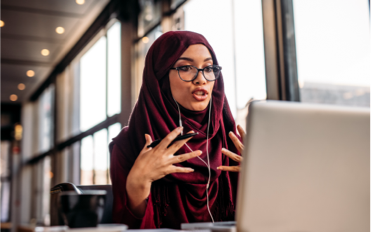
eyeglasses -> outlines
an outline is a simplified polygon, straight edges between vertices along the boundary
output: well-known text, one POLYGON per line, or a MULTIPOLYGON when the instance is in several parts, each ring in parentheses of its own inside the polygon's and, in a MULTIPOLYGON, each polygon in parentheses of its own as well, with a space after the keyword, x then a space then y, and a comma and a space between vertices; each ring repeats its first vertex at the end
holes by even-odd
POLYGON ((185 65, 187 66, 182 66, 174 68, 170 68, 173 70, 177 70, 179 75, 180 79, 186 82, 190 82, 195 80, 197 78, 199 71, 201 71, 205 79, 209 81, 215 81, 219 76, 222 69, 222 67, 217 65, 214 65, 208 66, 202 69, 198 69, 197 67, 189 65, 185 65))

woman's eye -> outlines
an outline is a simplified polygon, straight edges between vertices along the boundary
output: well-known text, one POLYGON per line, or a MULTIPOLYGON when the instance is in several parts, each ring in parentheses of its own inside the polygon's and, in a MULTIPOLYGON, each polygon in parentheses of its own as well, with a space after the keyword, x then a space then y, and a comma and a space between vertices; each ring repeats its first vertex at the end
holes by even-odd
POLYGON ((191 66, 183 66, 178 68, 180 69, 178 70, 183 71, 190 71, 191 70, 191 66))
POLYGON ((204 70, 204 72, 212 72, 213 70, 213 68, 211 67, 205 67, 204 70))

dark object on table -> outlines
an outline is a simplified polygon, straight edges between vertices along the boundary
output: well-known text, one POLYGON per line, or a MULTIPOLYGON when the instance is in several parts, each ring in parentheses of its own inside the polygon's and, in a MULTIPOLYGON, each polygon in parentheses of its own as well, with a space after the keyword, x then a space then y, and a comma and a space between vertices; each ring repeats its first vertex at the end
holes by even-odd
POLYGON ((106 195, 104 210, 102 218, 98 224, 109 224, 113 223, 112 217, 113 199, 112 189, 112 185, 82 185, 76 186, 71 183, 61 183, 51 188, 51 226, 65 225, 64 221, 61 214, 58 209, 58 204, 59 198, 62 193, 66 191, 74 191, 79 194, 90 190, 104 190, 107 192, 106 195))
POLYGON ((102 190, 88 190, 79 194, 74 191, 70 191, 64 192, 60 195, 59 208, 60 212, 61 212, 66 225, 67 225, 71 228, 92 227, 96 227, 101 219, 103 215, 106 195, 106 191, 102 190))

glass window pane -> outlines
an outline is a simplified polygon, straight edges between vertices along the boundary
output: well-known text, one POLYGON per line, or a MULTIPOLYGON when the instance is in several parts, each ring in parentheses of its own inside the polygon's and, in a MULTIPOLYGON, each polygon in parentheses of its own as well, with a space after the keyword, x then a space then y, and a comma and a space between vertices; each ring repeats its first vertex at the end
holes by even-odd
POLYGON ((8 178, 6 177, 10 176, 10 156, 11 142, 9 141, 1 141, 1 145, 0 147, 1 151, 0 156, 0 177, 3 178, 8 178))
POLYGON ((121 109, 121 49, 121 26, 120 22, 116 22, 107 32, 108 48, 108 106, 108 116, 112 116, 112 115, 120 113, 121 109))
POLYGON ((81 147, 80 168, 80 184, 83 185, 92 185, 93 183, 93 138, 92 136, 88 136, 84 138, 83 138, 81 143, 81 147))
POLYGON ((266 88, 265 71, 264 54, 263 35, 262 12, 262 5, 261 0, 252 0, 248 1, 244 0, 234 0, 234 4, 235 38, 236 64, 237 90, 238 94, 237 101, 237 105, 238 109, 244 108, 250 99, 266 99, 266 88))
POLYGON ((6 222, 10 221, 10 207, 11 197, 10 199, 11 191, 11 183, 9 180, 5 180, 1 182, 0 197, 0 207, 1 211, 0 212, 0 216, 1 222, 6 222))
POLYGON ((184 5, 185 19, 185 30, 193 31, 204 35, 215 51, 219 64, 223 67, 222 72, 224 80, 226 96, 234 117, 236 116, 236 95, 234 60, 233 26, 232 9, 232 0, 209 0, 197 1, 193 0, 184 5))
POLYGON ((50 213, 49 215, 50 209, 50 195, 51 183, 51 179, 54 175, 51 170, 51 158, 52 157, 48 156, 44 158, 43 163, 43 191, 42 196, 43 194, 42 203, 42 208, 43 212, 42 214, 43 218, 43 222, 45 226, 49 226, 50 224, 50 213))
POLYGON ((262 0, 233 0, 234 8, 235 48, 236 84, 237 110, 236 123, 239 124, 245 129, 246 118, 248 111, 248 102, 252 100, 262 99, 266 99, 266 83, 265 66, 264 53, 263 34, 262 11, 262 0))
POLYGON ((54 85, 52 85, 46 89, 42 94, 39 99, 39 123, 38 121, 39 127, 39 149, 38 149, 40 153, 48 151, 53 145, 53 118, 54 96, 54 85))
POLYGON ((116 123, 114 124, 110 126, 109 126, 108 130, 109 134, 109 143, 113 140, 111 139, 115 137, 120 133, 121 129, 121 125, 120 123, 116 123))
POLYGON ((161 18, 162 10, 162 1, 152 0, 141 0, 139 2, 141 10, 138 17, 138 36, 141 37, 150 29, 160 22, 161 18))
POLYGON ((107 131, 106 129, 102 129, 94 134, 94 160, 93 160, 95 173, 94 177, 95 179, 94 184, 107 184, 108 170, 108 152, 107 135, 107 131))
POLYGON ((80 130, 85 131, 93 126, 106 119, 106 37, 101 37, 84 55, 80 61, 80 130))
POLYGON ((136 50, 136 55, 135 66, 136 66, 135 70, 135 74, 136 78, 135 83, 136 96, 138 97, 139 93, 142 83, 142 78, 145 62, 145 58, 148 51, 152 44, 156 39, 162 35, 161 29, 160 25, 153 30, 145 37, 137 43, 135 48, 136 50))
POLYGON ((370 55, 371 49, 370 45, 368 1, 364 0, 345 0, 341 1, 335 0, 317 0, 307 1, 293 0, 294 7, 298 76, 300 89, 301 101, 306 102, 369 107, 370 103, 370 75, 371 59, 370 55), (330 10, 336 6, 338 10, 330 10))

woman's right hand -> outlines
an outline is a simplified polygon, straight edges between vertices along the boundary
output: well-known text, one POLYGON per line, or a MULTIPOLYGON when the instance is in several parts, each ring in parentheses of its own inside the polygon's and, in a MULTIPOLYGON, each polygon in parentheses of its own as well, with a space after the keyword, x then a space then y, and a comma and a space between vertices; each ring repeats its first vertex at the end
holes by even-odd
POLYGON ((174 142, 170 147, 169 144, 179 135, 183 128, 182 127, 178 127, 170 133, 154 148, 146 148, 153 142, 150 136, 146 134, 145 136, 146 140, 146 144, 140 153, 128 175, 126 187, 129 199, 129 205, 132 211, 138 216, 143 216, 146 206, 146 198, 149 196, 152 182, 172 173, 189 173, 194 171, 192 168, 180 167, 175 166, 174 164, 183 162, 191 158, 199 156, 202 152, 199 150, 184 154, 175 156, 174 155, 190 138, 174 142))

